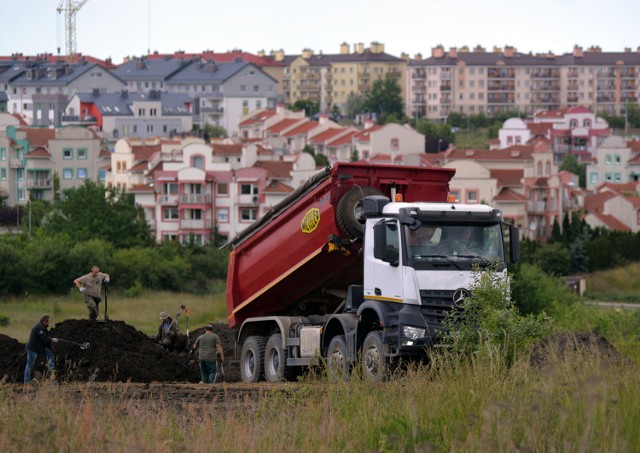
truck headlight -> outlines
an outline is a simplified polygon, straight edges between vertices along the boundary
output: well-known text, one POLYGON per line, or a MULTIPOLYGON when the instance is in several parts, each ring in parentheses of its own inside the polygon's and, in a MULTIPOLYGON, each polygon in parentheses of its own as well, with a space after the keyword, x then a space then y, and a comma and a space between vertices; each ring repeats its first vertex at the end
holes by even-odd
POLYGON ((416 340, 425 336, 425 329, 423 328, 419 328, 408 326, 403 326, 402 328, 402 332, 404 337, 412 340, 416 340))

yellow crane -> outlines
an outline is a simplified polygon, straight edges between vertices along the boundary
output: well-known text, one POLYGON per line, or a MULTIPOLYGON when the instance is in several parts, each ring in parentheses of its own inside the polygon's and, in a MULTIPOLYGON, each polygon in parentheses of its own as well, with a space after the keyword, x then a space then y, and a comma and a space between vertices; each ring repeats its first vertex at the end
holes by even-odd
POLYGON ((89 0, 81 0, 77 1, 71 0, 61 0, 56 10, 59 14, 63 12, 65 13, 65 39, 67 59, 71 62, 75 62, 77 54, 76 41, 76 14, 89 0))

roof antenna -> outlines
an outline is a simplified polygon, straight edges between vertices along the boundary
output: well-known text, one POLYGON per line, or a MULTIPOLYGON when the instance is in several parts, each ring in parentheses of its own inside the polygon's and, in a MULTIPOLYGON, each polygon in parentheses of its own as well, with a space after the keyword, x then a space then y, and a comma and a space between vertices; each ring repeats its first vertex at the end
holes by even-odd
POLYGON ((150 49, 150 37, 151 17, 151 0, 148 0, 148 44, 147 55, 149 55, 151 54, 150 49))

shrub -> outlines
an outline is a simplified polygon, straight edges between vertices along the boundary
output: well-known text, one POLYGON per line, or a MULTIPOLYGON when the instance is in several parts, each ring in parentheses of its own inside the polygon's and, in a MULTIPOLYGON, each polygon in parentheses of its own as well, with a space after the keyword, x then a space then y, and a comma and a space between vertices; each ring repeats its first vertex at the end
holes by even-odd
POLYGON ((555 278, 547 274, 537 266, 523 263, 516 270, 513 278, 511 282, 511 292, 513 300, 520 311, 525 314, 538 314, 546 311, 548 313, 553 312, 553 308, 556 303, 565 304, 569 304, 574 303, 577 297, 555 278))

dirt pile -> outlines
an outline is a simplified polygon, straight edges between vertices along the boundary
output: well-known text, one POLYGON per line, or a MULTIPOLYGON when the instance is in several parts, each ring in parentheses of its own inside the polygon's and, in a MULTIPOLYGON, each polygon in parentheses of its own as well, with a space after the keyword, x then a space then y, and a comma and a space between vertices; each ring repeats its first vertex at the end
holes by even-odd
MULTIPOLYGON (((115 382, 196 382, 200 381, 198 364, 189 364, 190 357, 187 351, 171 352, 164 349, 146 335, 121 321, 111 321, 102 323, 88 320, 66 320, 57 324, 50 331, 50 336, 77 343, 90 343, 86 350, 75 344, 61 341, 54 345, 59 382, 115 381, 115 382)), ((16 340, 0 334, 0 373, 9 382, 21 382, 26 360, 24 345, 16 340)), ((225 380, 230 382, 239 379, 238 367, 231 362, 234 350, 234 334, 225 324, 214 324, 214 330, 220 338, 227 358, 225 362, 225 380)), ((34 377, 45 369, 44 357, 39 357, 34 370, 34 377)), ((190 334, 190 345, 204 329, 200 328, 190 334)))
POLYGON ((583 357, 596 357, 602 360, 618 363, 623 360, 621 355, 609 341, 597 332, 581 332, 577 333, 563 332, 547 338, 533 348, 530 358, 530 364, 539 367, 543 366, 555 360, 562 361, 583 357))

